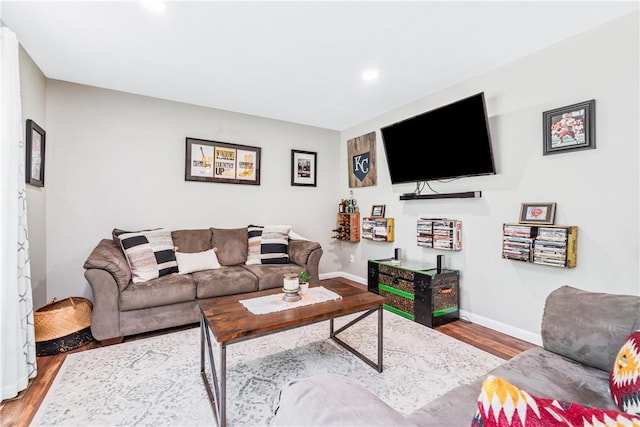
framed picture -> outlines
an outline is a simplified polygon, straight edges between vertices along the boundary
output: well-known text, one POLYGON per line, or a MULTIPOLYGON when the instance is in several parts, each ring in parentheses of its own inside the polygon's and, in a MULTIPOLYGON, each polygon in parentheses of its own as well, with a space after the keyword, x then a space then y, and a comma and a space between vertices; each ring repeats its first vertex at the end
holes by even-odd
POLYGON ((544 141, 543 154, 545 155, 556 154, 574 150, 595 149, 595 99, 544 112, 543 113, 543 137, 544 141))
POLYGON ((197 181, 255 185, 260 185, 260 163, 261 147, 256 147, 186 137, 185 176, 185 181, 197 181))
POLYGON ((26 122, 26 153, 25 176, 25 182, 38 187, 44 187, 45 147, 45 138, 46 134, 44 130, 32 120, 28 119, 26 122))
POLYGON ((313 152, 296 150, 291 150, 291 186, 316 186, 317 172, 317 153, 313 152))
POLYGON ((385 205, 374 205, 372 206, 371 217, 374 218, 384 218, 385 214, 385 205))
POLYGON ((543 203, 539 203, 522 203, 521 206, 519 223, 543 224, 550 225, 554 224, 555 218, 556 202, 543 203))

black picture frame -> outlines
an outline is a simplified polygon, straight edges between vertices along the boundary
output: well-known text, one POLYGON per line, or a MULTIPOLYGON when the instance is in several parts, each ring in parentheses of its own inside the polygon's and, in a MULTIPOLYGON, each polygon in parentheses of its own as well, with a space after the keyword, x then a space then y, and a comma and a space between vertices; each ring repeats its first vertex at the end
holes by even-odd
POLYGON ((260 171, 261 147, 244 145, 187 137, 185 152, 185 181, 195 181, 254 185, 260 185, 260 171))
POLYGON ((519 224, 530 224, 553 225, 555 221, 556 202, 528 202, 521 204, 519 224))
POLYGON ((25 149, 26 153, 25 172, 25 182, 36 187, 44 187, 45 179, 45 151, 46 133, 44 129, 31 119, 26 120, 26 144, 25 149))
POLYGON ((306 186, 317 187, 317 153, 315 152, 306 151, 291 149, 291 186, 306 186))
POLYGON ((373 218, 384 218, 386 205, 373 205, 370 217, 373 218))
POLYGON ((586 101, 543 112, 543 155, 557 154, 577 150, 596 149, 595 126, 595 99, 586 101))

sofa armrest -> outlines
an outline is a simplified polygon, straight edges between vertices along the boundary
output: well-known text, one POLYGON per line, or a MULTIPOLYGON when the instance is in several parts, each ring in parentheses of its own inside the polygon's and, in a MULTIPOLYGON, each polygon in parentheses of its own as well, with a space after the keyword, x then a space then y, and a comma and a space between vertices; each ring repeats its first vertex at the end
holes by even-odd
POLYGON ((277 426, 400 426, 411 425, 406 418, 383 401, 350 378, 334 374, 321 374, 310 377, 294 380, 285 385, 281 390, 274 405, 274 415, 270 425, 277 426))
POLYGON ((120 247, 112 239, 102 239, 93 250, 84 264, 84 269, 100 269, 108 271, 114 278, 120 290, 124 290, 131 281, 131 271, 126 258, 120 247))
POLYGON ((545 303, 541 328, 541 335, 544 348, 557 354, 605 371, 610 371, 620 348, 629 335, 640 326, 640 296, 608 294, 585 291, 569 286, 562 286, 549 294, 545 303))
POLYGON ((120 329, 119 308, 119 297, 120 291, 113 275, 106 270, 97 268, 90 268, 85 271, 85 277, 92 288, 93 294, 93 303, 91 327, 92 334, 95 339, 101 341, 121 337, 120 329))
POLYGON ((319 280, 318 268, 320 259, 323 253, 320 243, 306 240, 289 240, 289 256, 291 261, 304 267, 310 276, 310 280, 315 281, 319 280))

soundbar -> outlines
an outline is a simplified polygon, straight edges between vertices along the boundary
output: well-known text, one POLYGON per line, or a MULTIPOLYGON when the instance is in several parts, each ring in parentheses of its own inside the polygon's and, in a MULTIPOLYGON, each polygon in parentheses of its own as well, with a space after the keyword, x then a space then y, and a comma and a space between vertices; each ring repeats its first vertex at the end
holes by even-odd
POLYGON ((437 199, 460 198, 480 198, 482 193, 479 191, 468 191, 470 192, 447 193, 425 194, 405 193, 400 196, 400 200, 409 200, 432 199, 437 199))

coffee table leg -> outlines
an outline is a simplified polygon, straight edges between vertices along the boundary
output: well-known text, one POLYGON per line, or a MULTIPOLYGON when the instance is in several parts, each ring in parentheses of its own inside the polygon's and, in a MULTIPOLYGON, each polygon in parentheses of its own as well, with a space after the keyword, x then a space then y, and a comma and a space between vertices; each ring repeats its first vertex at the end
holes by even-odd
POLYGON ((383 369, 382 364, 383 356, 383 321, 382 306, 379 307, 369 310, 357 317, 338 329, 334 331, 334 319, 330 318, 330 336, 334 341, 369 365, 381 373, 383 369), (377 311, 378 317, 378 333, 377 340, 378 350, 377 364, 373 361, 337 337, 338 334, 377 311))
POLYGON ((220 427, 226 427, 226 345, 222 344, 220 350, 220 399, 218 404, 220 411, 220 418, 221 420, 220 427))
POLYGON ((383 360, 383 309, 381 305, 378 309, 378 372, 382 372, 383 360))
POLYGON ((201 313, 200 327, 201 331, 200 360, 200 371, 210 402, 212 406, 217 425, 221 427, 226 427, 226 346, 221 343, 220 350, 221 377, 219 382, 217 377, 214 360, 210 333, 206 319, 203 313, 201 313), (206 374, 205 363, 205 343, 211 369, 213 389, 206 374))

